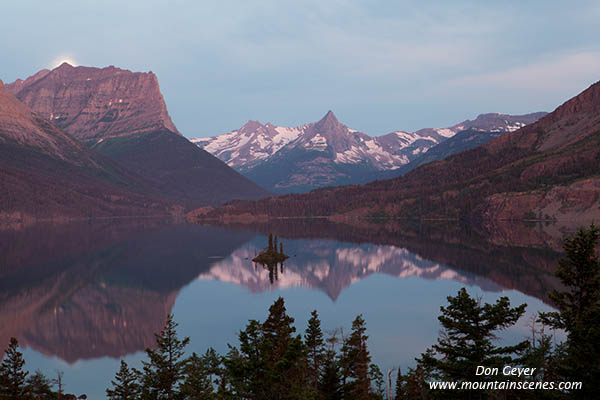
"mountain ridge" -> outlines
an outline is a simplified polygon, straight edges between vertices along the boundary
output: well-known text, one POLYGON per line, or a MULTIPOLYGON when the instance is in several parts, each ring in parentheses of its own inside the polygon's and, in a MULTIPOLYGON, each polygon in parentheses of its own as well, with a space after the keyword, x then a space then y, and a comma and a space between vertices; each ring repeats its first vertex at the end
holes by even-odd
POLYGON ((261 185, 280 193, 307 191, 321 186, 362 183, 378 178, 383 170, 392 175, 420 155, 464 129, 477 129, 502 132, 516 129, 538 119, 543 113, 536 113, 514 116, 499 114, 482 114, 472 121, 467 120, 448 128, 428 128, 413 132, 395 131, 381 136, 373 137, 350 128, 339 121, 330 109, 319 121, 292 128, 275 126, 269 123, 264 125, 257 121, 249 121, 240 129, 210 138, 190 139, 195 143, 261 185))
POLYGON ((304 216, 429 218, 458 219, 576 219, 589 220, 600 216, 600 82, 594 84, 538 121, 513 132, 505 134, 481 146, 420 167, 398 178, 335 188, 322 188, 306 194, 284 196, 265 202, 235 202, 206 214, 203 218, 243 218, 304 216))
POLYGON ((57 126, 95 151, 111 159, 127 170, 143 179, 150 187, 153 195, 188 208, 221 204, 234 199, 257 199, 271 194, 241 175, 210 154, 191 143, 178 131, 170 117, 155 74, 151 72, 135 72, 110 66, 103 68, 75 66, 64 63, 51 71, 43 70, 22 81, 18 80, 6 86, 17 98, 50 123, 57 126))

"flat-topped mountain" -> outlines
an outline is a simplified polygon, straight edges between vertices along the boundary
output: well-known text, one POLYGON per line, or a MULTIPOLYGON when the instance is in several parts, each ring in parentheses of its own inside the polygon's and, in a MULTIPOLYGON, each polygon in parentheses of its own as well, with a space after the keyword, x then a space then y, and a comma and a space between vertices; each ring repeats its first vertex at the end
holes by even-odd
POLYGON ((376 181, 369 184, 323 189, 302 195, 284 196, 267 202, 238 202, 214 211, 208 218, 237 215, 268 216, 334 216, 332 215, 425 218, 538 219, 570 219, 590 220, 600 218, 600 99, 600 81, 536 122, 510 133, 505 134, 481 146, 420 167, 399 178, 376 181))
POLYGON ((320 121, 293 128, 275 126, 269 123, 264 125, 257 121, 250 121, 238 130, 210 138, 191 139, 195 143, 254 181, 267 188, 282 193, 307 191, 316 187, 366 182, 378 178, 380 172, 385 171, 395 176, 400 169, 432 148, 452 137, 459 131, 470 129, 488 132, 509 132, 533 122, 546 113, 537 113, 519 116, 499 114, 482 114, 472 121, 467 120, 448 128, 434 129, 422 129, 416 132, 397 131, 375 138, 350 128, 338 121, 330 110, 320 121))
POLYGON ((33 112, 5 89, 0 82, 0 220, 25 220, 35 218, 91 217, 95 216, 167 214, 173 211, 169 203, 148 195, 150 191, 148 183, 142 178, 89 148, 41 116, 33 112))
POLYGON ((269 193, 238 173, 210 154, 194 145, 180 134, 170 118, 155 74, 128 71, 111 66, 106 68, 76 67, 64 63, 51 71, 43 70, 23 81, 19 80, 6 86, 14 95, 38 114, 95 150, 116 161, 122 166, 149 182, 154 194, 189 207, 220 204, 233 199, 254 199, 267 196, 269 193))
POLYGON ((35 111, 79 139, 93 144, 105 139, 165 128, 179 134, 168 113, 160 88, 155 73, 133 72, 112 66, 105 68, 83 67, 74 67, 65 62, 53 70, 43 70, 24 80, 19 80, 6 86, 8 90, 35 111))

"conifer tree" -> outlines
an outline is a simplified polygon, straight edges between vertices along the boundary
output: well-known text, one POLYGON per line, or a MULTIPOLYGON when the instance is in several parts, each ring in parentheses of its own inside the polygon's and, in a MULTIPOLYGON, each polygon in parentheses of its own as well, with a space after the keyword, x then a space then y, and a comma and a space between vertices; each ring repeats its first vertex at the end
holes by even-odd
POLYGON ((575 398, 591 398, 595 393, 600 377, 600 310, 600 258, 596 247, 600 238, 600 229, 592 224, 589 229, 581 229, 571 238, 567 238, 564 244, 565 256, 560 261, 555 274, 567 289, 563 291, 553 291, 549 296, 559 311, 541 314, 541 321, 554 328, 564 329, 567 333, 565 362, 560 365, 559 372, 568 380, 581 381, 583 386, 581 390, 576 390, 571 393, 575 398))
POLYGON ((269 234, 268 247, 268 252, 271 253, 272 253, 274 248, 273 247, 273 237, 272 233, 269 234))
POLYGON ((239 398, 257 400, 264 397, 265 389, 266 362, 264 353, 265 345, 260 322, 255 320, 250 320, 245 329, 238 334, 239 348, 231 347, 224 361, 227 376, 230 381, 232 394, 235 398, 239 398))
POLYGON ((287 315, 283 297, 279 297, 269 309, 269 314, 262 326, 262 331, 265 347, 264 352, 267 365, 264 379, 268 389, 265 398, 287 398, 294 392, 305 390, 304 384, 306 380, 304 351, 304 346, 300 336, 293 336, 296 330, 293 325, 294 319, 287 315))
POLYGON ((319 398, 323 400, 339 400, 343 399, 343 389, 342 380, 339 363, 333 350, 328 350, 325 354, 323 366, 323 372, 319 384, 319 398))
POLYGON ((405 394, 404 378, 401 372, 401 368, 399 366, 398 369, 395 385, 395 388, 393 396, 393 400, 406 400, 407 398, 405 394))
POLYGON ((139 373, 136 369, 130 369, 125 361, 121 359, 119 371, 115 374, 115 380, 111 380, 112 389, 106 389, 107 397, 111 400, 138 400, 140 393, 140 387, 138 383, 139 373))
POLYGON ((368 375, 372 385, 372 394, 371 398, 375 400, 383 400, 385 395, 385 384, 383 374, 379 368, 376 364, 370 364, 369 371, 368 375))
MULTIPOLYGON (((442 379, 456 381, 464 381, 473 380, 478 366, 503 368, 515 361, 514 355, 525 350, 529 343, 525 341, 513 346, 498 347, 494 345, 495 332, 506 328, 515 324, 525 311, 525 304, 511 309, 508 297, 502 297, 494 304, 482 304, 479 300, 470 297, 465 288, 462 288, 455 297, 447 297, 449 305, 440 307, 442 314, 438 318, 443 328, 442 334, 436 343, 417 360, 429 375, 442 379)), ((453 396, 460 396, 457 392, 453 390, 453 396)), ((478 376, 479 381, 486 378, 478 376)))
POLYGON ((142 390, 142 399, 175 399, 178 395, 178 387, 184 376, 184 369, 187 361, 183 358, 185 346, 189 343, 189 338, 185 338, 181 341, 177 336, 176 328, 178 324, 174 322, 172 313, 167 318, 165 326, 159 334, 155 334, 157 349, 153 350, 148 348, 146 351, 149 361, 143 361, 142 390))
POLYGON ((206 364, 206 359, 200 357, 195 352, 187 361, 185 368, 185 378, 181 386, 181 394, 179 398, 183 400, 209 400, 214 398, 214 392, 213 383, 211 377, 211 366, 206 364))
POLYGON ((23 355, 19 350, 18 339, 11 337, 8 347, 5 351, 0 370, 0 398, 8 400, 13 400, 26 399, 30 397, 30 393, 29 388, 26 384, 26 379, 29 372, 22 370, 25 363, 23 355))
POLYGON ((280 248, 279 252, 283 257, 284 253, 283 248, 283 244, 284 243, 280 242, 280 248))
POLYGON ((30 391, 32 396, 37 399, 37 398, 50 397, 52 394, 52 389, 51 380, 47 377, 38 369, 32 374, 28 376, 27 381, 27 385, 30 391))
POLYGON ((274 237, 273 252, 276 253, 278 248, 278 238, 279 237, 275 236, 274 237))
POLYGON ((371 391, 370 379, 368 375, 371 358, 367 346, 367 339, 365 321, 359 314, 353 322, 350 335, 345 341, 342 348, 342 356, 341 363, 343 374, 348 380, 344 388, 345 399, 353 400, 354 399, 366 399, 370 397, 371 391))
POLYGON ((321 323, 316 309, 311 314, 304 337, 307 353, 307 360, 310 383, 316 392, 318 388, 319 379, 323 365, 324 355, 325 350, 324 345, 323 334, 321 328, 321 323))

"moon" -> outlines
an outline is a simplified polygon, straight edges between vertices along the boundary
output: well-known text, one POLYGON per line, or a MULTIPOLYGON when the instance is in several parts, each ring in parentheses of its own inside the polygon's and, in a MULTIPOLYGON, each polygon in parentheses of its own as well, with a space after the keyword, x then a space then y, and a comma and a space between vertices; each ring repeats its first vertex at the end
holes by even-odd
POLYGON ((55 58, 53 62, 52 63, 52 68, 55 68, 61 65, 66 62, 72 66, 76 66, 79 64, 71 57, 60 56, 60 57, 55 58))

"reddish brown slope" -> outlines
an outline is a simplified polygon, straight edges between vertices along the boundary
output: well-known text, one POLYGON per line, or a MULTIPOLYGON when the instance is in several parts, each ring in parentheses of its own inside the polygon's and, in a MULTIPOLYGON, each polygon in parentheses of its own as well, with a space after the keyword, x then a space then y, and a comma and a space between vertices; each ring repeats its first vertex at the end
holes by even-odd
POLYGON ((45 119, 34 113, 6 91, 0 81, 0 222, 13 221, 22 219, 80 217, 143 214, 164 214, 171 212, 165 203, 139 194, 148 190, 143 180, 88 148, 45 119))
POLYGON ((305 195, 284 196, 257 202, 236 202, 212 212, 204 217, 217 218, 236 216, 325 216, 340 215, 449 218, 517 219, 537 217, 591 219, 600 217, 600 92, 600 82, 595 84, 536 123, 501 137, 485 145, 438 162, 425 165, 402 177, 361 185, 317 190, 305 195))
POLYGON ((230 168, 219 160, 190 142, 179 133, 170 118, 155 74, 128 71, 111 66, 106 68, 76 67, 65 63, 51 71, 39 73, 25 80, 7 85, 8 89, 33 110, 100 153, 112 159, 149 182, 155 194, 190 207, 221 204, 232 199, 255 199, 267 196, 268 192, 230 168))

